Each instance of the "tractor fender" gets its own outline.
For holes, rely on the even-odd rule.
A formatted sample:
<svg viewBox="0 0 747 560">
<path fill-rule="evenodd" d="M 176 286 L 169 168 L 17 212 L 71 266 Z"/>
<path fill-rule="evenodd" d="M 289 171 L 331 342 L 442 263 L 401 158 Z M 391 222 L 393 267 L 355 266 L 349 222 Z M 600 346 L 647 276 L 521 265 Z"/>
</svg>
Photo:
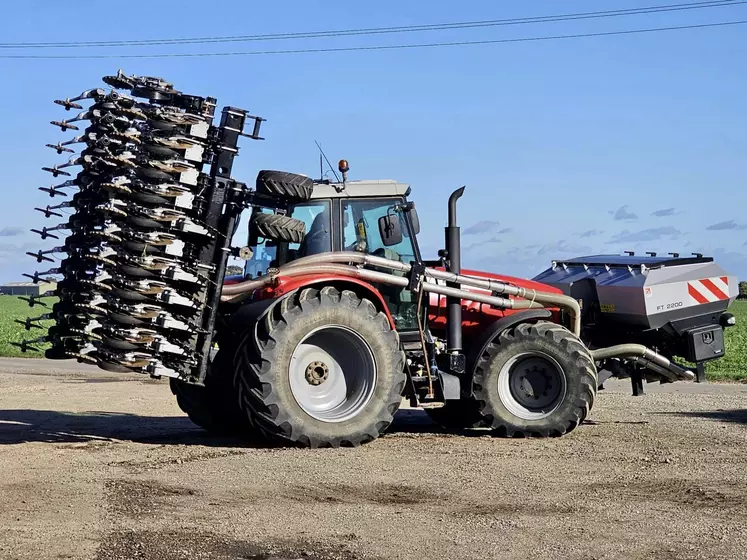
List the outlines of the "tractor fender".
<svg viewBox="0 0 747 560">
<path fill-rule="evenodd" d="M 325 275 L 311 275 L 307 277 L 302 276 L 290 279 L 283 279 L 281 276 L 276 292 L 280 299 L 303 288 L 317 286 L 320 284 L 333 285 L 341 289 L 349 289 L 355 292 L 361 297 L 365 297 L 372 300 L 379 310 L 384 312 L 393 330 L 396 330 L 396 326 L 388 306 L 380 292 L 371 284 L 357 278 L 344 276 L 323 274 Z"/>
<path fill-rule="evenodd" d="M 356 279 L 348 278 L 332 277 L 328 278 L 317 278 L 300 286 L 294 287 L 285 286 L 282 294 L 276 297 L 252 302 L 244 305 L 233 314 L 229 322 L 229 329 L 235 337 L 239 336 L 249 325 L 253 325 L 255 340 L 257 326 L 265 316 L 272 312 L 275 307 L 287 298 L 292 296 L 301 289 L 322 283 L 329 284 L 333 280 L 335 285 L 342 287 L 346 285 L 360 295 L 368 296 L 375 300 L 374 302 L 386 315 L 393 330 L 397 330 L 393 318 L 381 294 L 370 284 Z"/>
<path fill-rule="evenodd" d="M 521 323 L 552 317 L 551 311 L 547 309 L 532 309 L 510 314 L 500 319 L 491 324 L 481 335 L 475 342 L 473 349 L 467 357 L 467 361 L 470 372 L 474 375 L 474 371 L 479 358 L 486 350 L 489 344 L 492 342 L 505 330 Z"/>
</svg>

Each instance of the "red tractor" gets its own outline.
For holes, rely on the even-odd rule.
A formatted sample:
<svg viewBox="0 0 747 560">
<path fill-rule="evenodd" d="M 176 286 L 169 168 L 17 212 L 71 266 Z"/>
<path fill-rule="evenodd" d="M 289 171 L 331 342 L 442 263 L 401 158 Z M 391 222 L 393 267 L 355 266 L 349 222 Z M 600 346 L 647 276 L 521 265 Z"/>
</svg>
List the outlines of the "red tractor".
<svg viewBox="0 0 747 560">
<path fill-rule="evenodd" d="M 35 283 L 57 281 L 55 289 L 27 299 L 30 306 L 47 307 L 45 314 L 19 321 L 28 331 L 47 330 L 41 337 L 16 343 L 24 352 L 45 344 L 48 359 L 75 359 L 111 371 L 168 377 L 179 404 L 196 423 L 212 431 L 252 433 L 276 442 L 310 447 L 356 445 L 373 440 L 386 431 L 404 397 L 425 410 L 439 424 L 453 431 L 485 426 L 506 437 L 563 435 L 575 429 L 590 412 L 599 384 L 608 376 L 631 377 L 634 393 L 641 393 L 643 376 L 668 382 L 695 376 L 672 361 L 679 355 L 694 363 L 701 378 L 704 362 L 724 356 L 724 330 L 736 321 L 726 310 L 737 294 L 737 282 L 708 257 L 603 255 L 559 261 L 533 281 L 462 269 L 456 209 L 463 187 L 449 197 L 445 244 L 436 261 L 424 261 L 418 247 L 419 220 L 407 186 L 393 181 L 347 181 L 348 162 L 340 161 L 341 180 L 332 182 L 279 171 L 261 171 L 254 190 L 230 177 L 240 136 L 258 140 L 263 119 L 237 107 L 224 107 L 216 122 L 217 99 L 183 93 L 161 78 L 118 74 L 102 78 L 111 89 L 95 88 L 55 102 L 66 110 L 89 108 L 53 125 L 65 131 L 85 129 L 75 138 L 47 145 L 59 154 L 76 152 L 70 145 L 84 145 L 68 162 L 42 168 L 53 175 L 71 178 L 41 191 L 64 202 L 34 209 L 63 223 L 31 230 L 57 246 L 28 253 L 37 263 L 54 263 L 54 268 L 25 275 Z M 251 207 L 248 245 L 237 251 L 231 245 L 241 213 Z M 230 253 L 247 259 L 243 276 L 225 278 Z"/>
<path fill-rule="evenodd" d="M 405 397 L 415 407 L 423 407 L 435 422 L 453 431 L 485 426 L 506 437 L 559 436 L 574 430 L 587 416 L 594 403 L 598 382 L 594 354 L 581 339 L 581 311 L 578 301 L 551 287 L 531 280 L 461 269 L 456 207 L 464 186 L 449 198 L 445 245 L 437 261 L 423 261 L 418 246 L 419 219 L 408 186 L 394 181 L 346 181 L 334 183 L 283 172 L 263 171 L 258 175 L 256 195 L 265 198 L 266 206 L 255 205 L 249 224 L 249 244 L 242 252 L 247 259 L 244 276 L 225 278 L 215 339 L 218 348 L 203 387 L 172 379 L 172 388 L 182 409 L 199 425 L 211 431 L 250 431 L 276 442 L 312 447 L 353 446 L 372 441 L 385 432 Z M 602 357 L 627 356 L 653 365 L 683 379 L 693 375 L 641 345 L 608 348 Z"/>
</svg>

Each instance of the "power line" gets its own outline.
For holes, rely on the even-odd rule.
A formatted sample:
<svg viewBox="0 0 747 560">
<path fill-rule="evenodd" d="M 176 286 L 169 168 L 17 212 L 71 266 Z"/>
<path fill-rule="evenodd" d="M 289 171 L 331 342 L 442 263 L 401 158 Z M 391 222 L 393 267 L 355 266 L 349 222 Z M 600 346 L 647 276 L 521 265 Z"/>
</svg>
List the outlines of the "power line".
<svg viewBox="0 0 747 560">
<path fill-rule="evenodd" d="M 711 0 L 705 1 L 651 6 L 636 8 L 585 12 L 518 18 L 403 26 L 319 31 L 250 35 L 161 39 L 101 41 L 0 43 L 0 49 L 71 48 L 176 45 L 263 41 L 339 37 L 452 30 L 546 23 L 661 13 L 735 6 L 747 4 L 747 0 Z"/>
<path fill-rule="evenodd" d="M 79 59 L 135 59 L 158 58 L 185 58 L 274 55 L 320 53 L 389 50 L 464 46 L 543 41 L 650 33 L 670 31 L 721 27 L 747 24 L 747 20 L 739 20 L 722 22 L 652 28 L 623 30 L 604 32 L 498 39 L 492 40 L 466 41 L 389 45 L 340 47 L 334 48 L 298 49 L 233 52 L 201 53 L 175 53 L 103 55 L 0 55 L 0 59 L 47 60 Z"/>
</svg>

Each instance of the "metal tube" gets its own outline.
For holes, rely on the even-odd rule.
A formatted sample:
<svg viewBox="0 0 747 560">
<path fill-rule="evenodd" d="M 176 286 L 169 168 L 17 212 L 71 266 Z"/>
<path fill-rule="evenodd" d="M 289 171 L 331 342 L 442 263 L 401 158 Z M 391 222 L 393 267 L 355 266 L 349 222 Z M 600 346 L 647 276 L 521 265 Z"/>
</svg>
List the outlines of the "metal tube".
<svg viewBox="0 0 747 560">
<path fill-rule="evenodd" d="M 448 203 L 448 224 L 445 230 L 445 247 L 447 254 L 448 270 L 457 277 L 461 271 L 461 258 L 460 231 L 457 220 L 457 201 L 464 193 L 466 187 L 461 187 L 451 194 Z M 462 313 L 461 298 L 454 296 L 447 296 L 447 348 L 450 353 L 459 353 L 462 349 Z M 446 283 L 449 288 L 456 289 L 462 288 L 457 280 Z"/>
<path fill-rule="evenodd" d="M 514 301 L 513 308 L 518 309 L 535 308 L 544 307 L 540 303 L 550 300 L 549 303 L 568 309 L 571 313 L 574 321 L 573 331 L 575 335 L 580 335 L 580 308 L 574 299 L 563 295 L 524 289 L 498 281 L 455 274 L 450 272 L 427 268 L 425 272 L 426 276 L 458 284 L 472 286 L 498 293 L 512 295 L 525 298 L 528 302 Z M 406 273 L 411 271 L 411 265 L 402 262 L 357 252 L 327 252 L 301 258 L 280 267 L 279 272 L 281 276 L 284 271 L 310 265 L 321 265 L 337 263 L 353 263 L 366 266 L 374 266 Z M 237 293 L 232 290 L 223 294 Z"/>
<path fill-rule="evenodd" d="M 405 287 L 409 285 L 409 279 L 382 272 L 342 265 L 319 265 L 317 266 L 306 266 L 285 270 L 278 276 L 289 277 L 300 276 L 310 274 L 323 274 L 327 273 L 360 278 L 375 283 L 381 283 Z M 492 305 L 502 308 L 527 308 L 532 303 L 506 299 L 430 283 L 426 282 L 421 284 L 424 291 Z M 224 287 L 223 296 L 234 296 L 249 292 L 245 285 L 250 283 L 244 283 Z M 270 283 L 276 276 L 268 276 L 264 278 L 252 281 L 251 291 Z M 224 301 L 234 301 L 233 298 L 224 297 Z"/>
<path fill-rule="evenodd" d="M 638 344 L 623 344 L 614 346 L 590 351 L 594 361 L 615 357 L 639 357 L 652 362 L 674 373 L 678 378 L 683 379 L 691 380 L 695 378 L 694 373 L 679 366 L 673 363 L 665 357 L 642 345 Z"/>
<path fill-rule="evenodd" d="M 447 281 L 456 281 L 460 284 L 477 287 L 501 294 L 513 295 L 530 301 L 534 301 L 546 304 L 551 304 L 570 310 L 572 322 L 572 331 L 579 337 L 581 329 L 581 312 L 579 303 L 573 298 L 565 295 L 538 291 L 509 285 L 503 282 L 460 275 L 428 268 L 425 272 L 426 276 Z"/>
<path fill-rule="evenodd" d="M 639 357 L 634 360 L 643 367 L 661 375 L 672 381 L 680 380 L 678 376 L 669 370 L 650 361 Z"/>
<path fill-rule="evenodd" d="M 456 207 L 457 201 L 464 193 L 466 187 L 463 186 L 453 192 L 450 196 L 448 203 L 448 227 L 457 227 L 457 222 Z"/>
<path fill-rule="evenodd" d="M 356 267 L 330 264 L 331 265 L 312 265 L 290 269 L 284 269 L 277 274 L 268 275 L 264 277 L 247 282 L 225 286 L 221 294 L 225 296 L 237 295 L 256 290 L 272 282 L 279 277 L 291 278 L 292 277 L 313 274 L 338 274 L 349 276 L 360 277 L 360 273 L 364 270 Z M 384 276 L 394 278 L 398 278 L 391 275 L 385 274 Z M 400 278 L 407 285 L 408 281 L 404 278 Z M 382 282 L 384 280 L 376 280 Z"/>
<path fill-rule="evenodd" d="M 234 284 L 224 285 L 222 289 L 222 296 L 235 295 L 253 291 L 264 286 L 269 283 L 272 278 L 273 277 L 268 276 Z"/>
<path fill-rule="evenodd" d="M 280 268 L 280 270 L 313 264 L 352 263 L 361 264 L 386 268 L 402 272 L 409 272 L 412 267 L 408 264 L 402 262 L 357 252 L 349 252 L 330 252 L 313 255 L 294 260 Z"/>
</svg>

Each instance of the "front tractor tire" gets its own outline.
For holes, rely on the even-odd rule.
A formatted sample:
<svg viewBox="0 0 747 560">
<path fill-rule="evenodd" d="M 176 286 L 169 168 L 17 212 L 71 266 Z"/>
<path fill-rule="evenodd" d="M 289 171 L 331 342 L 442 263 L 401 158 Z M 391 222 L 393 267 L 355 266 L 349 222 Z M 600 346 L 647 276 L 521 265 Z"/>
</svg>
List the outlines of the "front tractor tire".
<svg viewBox="0 0 747 560">
<path fill-rule="evenodd" d="M 524 323 L 501 333 L 496 342 L 490 343 L 476 364 L 474 379 L 474 394 L 487 425 L 503 437 L 541 437 L 560 436 L 572 431 L 586 418 L 594 403 L 597 385 L 597 375 L 594 362 L 586 346 L 572 333 L 560 325 L 547 322 L 541 322 L 534 324 Z"/>
<path fill-rule="evenodd" d="M 240 406 L 265 437 L 275 442 L 313 448 L 324 447 L 357 446 L 375 440 L 387 429 L 400 405 L 405 382 L 404 357 L 397 332 L 392 329 L 387 316 L 370 301 L 350 291 L 327 286 L 319 290 L 311 288 L 301 290 L 277 305 L 252 329 L 245 333 L 236 356 L 235 384 Z"/>
</svg>

